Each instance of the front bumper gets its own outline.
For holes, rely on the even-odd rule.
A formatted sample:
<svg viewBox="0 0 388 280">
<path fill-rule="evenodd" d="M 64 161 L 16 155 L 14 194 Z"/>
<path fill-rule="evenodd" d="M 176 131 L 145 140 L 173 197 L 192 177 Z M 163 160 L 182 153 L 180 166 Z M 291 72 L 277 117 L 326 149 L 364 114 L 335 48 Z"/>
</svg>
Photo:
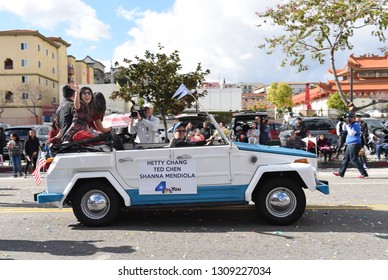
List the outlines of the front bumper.
<svg viewBox="0 0 388 280">
<path fill-rule="evenodd" d="M 63 199 L 64 195 L 59 193 L 51 193 L 41 192 L 43 193 L 38 193 L 34 194 L 34 202 L 35 200 L 38 204 L 51 203 L 57 203 L 61 201 Z"/>
<path fill-rule="evenodd" d="M 316 188 L 317 190 L 326 195 L 328 195 L 330 193 L 329 188 L 329 182 L 325 180 L 317 180 L 316 183 L 317 183 Z"/>
</svg>

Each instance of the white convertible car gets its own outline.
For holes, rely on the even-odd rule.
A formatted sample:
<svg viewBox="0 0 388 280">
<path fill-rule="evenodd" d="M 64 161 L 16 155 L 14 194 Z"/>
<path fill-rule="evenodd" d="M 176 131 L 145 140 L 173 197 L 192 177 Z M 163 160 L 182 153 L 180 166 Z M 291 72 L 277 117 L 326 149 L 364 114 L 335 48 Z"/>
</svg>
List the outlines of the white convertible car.
<svg viewBox="0 0 388 280">
<path fill-rule="evenodd" d="M 172 148 L 159 144 L 138 145 L 117 143 L 110 140 L 105 141 L 100 138 L 96 146 L 82 141 L 61 146 L 47 172 L 47 191 L 34 195 L 38 204 L 51 203 L 61 208 L 65 204 L 71 205 L 74 213 L 81 224 L 88 226 L 105 226 L 115 221 L 124 207 L 138 206 L 147 207 L 167 206 L 171 208 L 184 205 L 193 206 L 244 205 L 253 202 L 260 217 L 270 224 L 283 225 L 291 224 L 299 219 L 304 212 L 306 204 L 305 191 L 319 191 L 325 194 L 329 193 L 328 182 L 320 181 L 316 178 L 317 160 L 315 154 L 298 150 L 229 141 L 219 129 L 218 134 L 222 137 L 220 142 L 210 146 L 201 146 Z M 210 116 L 216 128 L 220 129 L 214 119 Z"/>
</svg>

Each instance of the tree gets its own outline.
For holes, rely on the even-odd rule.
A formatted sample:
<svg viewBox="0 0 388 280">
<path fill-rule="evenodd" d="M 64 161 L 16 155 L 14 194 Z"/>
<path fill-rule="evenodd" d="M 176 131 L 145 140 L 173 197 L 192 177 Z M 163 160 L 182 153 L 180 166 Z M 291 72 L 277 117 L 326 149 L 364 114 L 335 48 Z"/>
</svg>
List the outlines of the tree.
<svg viewBox="0 0 388 280">
<path fill-rule="evenodd" d="M 41 105 L 43 96 L 46 91 L 44 87 L 37 84 L 30 82 L 26 82 L 28 83 L 22 83 L 16 86 L 14 91 L 13 92 L 21 101 L 25 106 L 26 109 L 34 115 L 36 122 L 36 124 L 39 124 L 39 117 L 37 113 L 37 108 Z"/>
<path fill-rule="evenodd" d="M 187 107 L 191 107 L 195 101 L 193 96 L 197 99 L 205 95 L 207 91 L 197 91 L 198 86 L 201 85 L 206 75 L 210 74 L 210 70 L 203 71 L 200 63 L 197 64 L 196 70 L 185 74 L 178 73 L 182 68 L 180 61 L 179 52 L 176 50 L 169 55 L 160 52 L 164 47 L 158 44 L 159 53 L 154 54 L 147 50 L 143 58 L 135 57 L 135 61 L 124 59 L 124 63 L 128 64 L 128 67 L 121 66 L 115 76 L 116 80 L 120 86 L 120 90 L 112 93 L 110 99 L 122 99 L 127 102 L 133 102 L 140 99 L 153 103 L 155 109 L 155 113 L 159 113 L 162 117 L 165 129 L 165 138 L 167 141 L 167 127 L 166 116 L 169 114 L 177 114 L 183 111 Z M 182 83 L 189 89 L 195 89 L 190 93 L 194 96 L 187 95 L 179 100 L 171 97 Z"/>
<path fill-rule="evenodd" d="M 247 103 L 249 102 L 244 102 L 243 104 L 243 108 L 244 108 L 251 111 L 260 111 L 264 112 L 268 110 L 268 109 L 272 107 L 272 104 L 266 100 L 258 100 L 258 101 Z"/>
<path fill-rule="evenodd" d="M 340 114 L 338 115 L 343 115 L 344 113 L 348 111 L 348 107 L 344 104 L 338 92 L 333 93 L 335 94 L 330 95 L 327 101 L 328 108 L 335 109 Z"/>
<path fill-rule="evenodd" d="M 8 91 L 3 90 L 2 92 L 1 90 L 0 99 L 0 116 L 1 118 L 2 114 L 4 111 L 6 101 L 5 100 L 6 92 Z"/>
<path fill-rule="evenodd" d="M 272 83 L 267 91 L 266 96 L 266 100 L 268 101 L 276 107 L 275 109 L 275 113 L 278 111 L 283 112 L 287 109 L 292 108 L 293 106 L 292 98 L 293 92 L 292 88 L 286 83 Z"/>
<path fill-rule="evenodd" d="M 272 25 L 280 27 L 284 30 L 283 34 L 269 38 L 265 38 L 265 43 L 259 45 L 259 48 L 265 48 L 269 54 L 273 53 L 276 48 L 280 47 L 285 55 L 281 65 L 284 66 L 288 63 L 292 66 L 297 67 L 299 72 L 308 70 L 308 65 L 305 65 L 306 53 L 310 53 L 312 59 L 324 65 L 326 56 L 329 56 L 330 62 L 338 92 L 344 104 L 349 105 L 349 101 L 342 90 L 336 70 L 335 59 L 335 54 L 339 51 L 350 50 L 354 47 L 350 40 L 356 30 L 370 26 L 376 27 L 371 33 L 372 36 L 376 36 L 381 42 L 385 42 L 384 32 L 387 28 L 388 24 L 388 14 L 386 11 L 388 0 L 291 0 L 287 3 L 277 5 L 276 9 L 270 8 L 262 13 L 256 14 L 267 22 L 268 19 L 272 20 Z M 362 107 L 364 108 L 377 102 L 372 100 L 372 103 Z"/>
</svg>

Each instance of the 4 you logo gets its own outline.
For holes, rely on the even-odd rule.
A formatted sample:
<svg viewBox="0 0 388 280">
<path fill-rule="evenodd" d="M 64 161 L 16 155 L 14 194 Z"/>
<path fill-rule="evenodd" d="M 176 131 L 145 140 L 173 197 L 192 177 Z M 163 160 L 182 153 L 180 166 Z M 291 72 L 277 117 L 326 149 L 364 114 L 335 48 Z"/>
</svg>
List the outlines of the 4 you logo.
<svg viewBox="0 0 388 280">
<path fill-rule="evenodd" d="M 181 190 L 181 188 L 175 187 L 168 188 L 166 182 L 167 181 L 162 181 L 155 187 L 155 191 L 158 192 L 160 192 L 164 194 L 166 194 L 170 193 L 170 194 L 174 192 L 180 192 Z"/>
<path fill-rule="evenodd" d="M 189 159 L 185 160 L 144 160 L 139 162 L 139 195 L 153 195 L 168 194 L 172 195 L 191 194 L 197 194 L 197 181 L 196 166 L 197 164 L 195 159 Z"/>
</svg>

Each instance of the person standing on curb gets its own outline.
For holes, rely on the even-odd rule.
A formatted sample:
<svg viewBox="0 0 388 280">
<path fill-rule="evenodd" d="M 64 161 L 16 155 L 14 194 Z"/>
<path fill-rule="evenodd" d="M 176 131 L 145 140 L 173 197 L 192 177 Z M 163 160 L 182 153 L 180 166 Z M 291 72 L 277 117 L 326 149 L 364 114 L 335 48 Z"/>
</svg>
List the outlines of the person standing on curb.
<svg viewBox="0 0 388 280">
<path fill-rule="evenodd" d="M 4 146 L 5 148 L 7 144 L 6 138 L 6 135 L 5 135 L 3 127 L 0 127 L 0 155 L 2 156 L 2 160 L 4 161 L 3 150 Z"/>
<path fill-rule="evenodd" d="M 160 120 L 153 115 L 153 107 L 151 103 L 146 103 L 144 106 L 144 115 L 142 116 L 138 110 L 136 118 L 131 118 L 128 130 L 130 134 L 136 134 L 135 142 L 140 144 L 141 143 L 157 143 L 156 134 L 158 130 Z"/>
<path fill-rule="evenodd" d="M 11 140 L 7 143 L 7 148 L 9 149 L 10 153 L 10 158 L 12 159 L 13 173 L 13 177 L 17 177 L 19 172 L 19 176 L 22 177 L 22 165 L 21 160 L 22 150 L 23 146 L 18 135 L 15 133 L 13 133 L 9 136 Z"/>
<path fill-rule="evenodd" d="M 294 132 L 295 132 L 296 136 L 300 137 L 302 139 L 306 137 L 307 131 L 306 127 L 303 122 L 301 117 L 297 117 L 295 121 L 295 123 L 292 128 L 293 128 Z"/>
<path fill-rule="evenodd" d="M 38 156 L 40 149 L 40 144 L 38 138 L 37 139 L 35 130 L 31 129 L 30 131 L 29 129 L 29 134 L 24 144 L 24 153 L 26 161 L 25 171 L 24 176 L 26 178 L 29 171 L 30 165 L 32 165 L 32 170 L 29 172 L 31 173 L 35 170 Z"/>
<path fill-rule="evenodd" d="M 346 143 L 347 146 L 345 152 L 344 157 L 338 172 L 333 172 L 333 175 L 337 176 L 344 177 L 349 161 L 358 169 L 361 175 L 357 176 L 357 178 L 364 178 L 368 177 L 368 174 L 363 166 L 359 160 L 359 154 L 361 147 L 361 128 L 359 123 L 355 121 L 354 113 L 348 113 L 346 116 L 346 128 L 347 132 Z"/>
<path fill-rule="evenodd" d="M 338 159 L 341 152 L 343 146 L 344 146 L 347 134 L 346 125 L 344 122 L 344 118 L 342 117 L 340 117 L 336 126 L 336 130 L 338 138 L 338 142 L 337 146 L 336 157 L 334 158 Z"/>
</svg>

